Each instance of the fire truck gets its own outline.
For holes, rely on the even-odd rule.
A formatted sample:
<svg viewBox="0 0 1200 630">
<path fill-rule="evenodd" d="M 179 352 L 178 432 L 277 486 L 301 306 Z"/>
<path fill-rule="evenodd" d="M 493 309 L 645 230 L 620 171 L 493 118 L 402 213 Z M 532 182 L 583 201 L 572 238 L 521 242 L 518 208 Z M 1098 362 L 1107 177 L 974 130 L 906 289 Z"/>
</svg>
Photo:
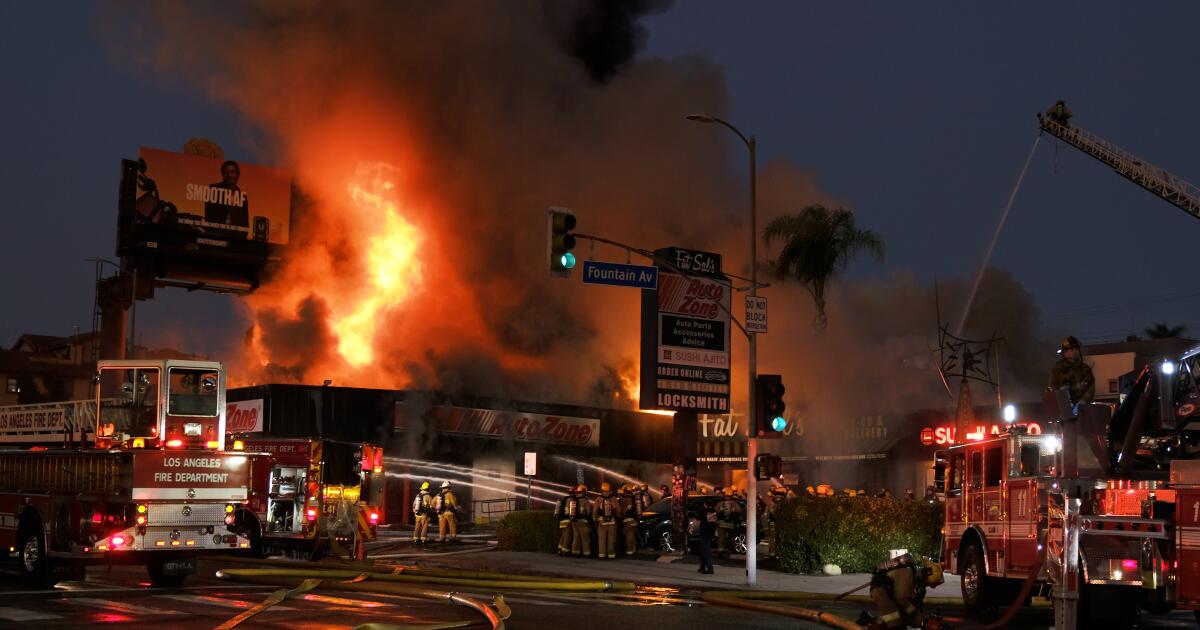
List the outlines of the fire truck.
<svg viewBox="0 0 1200 630">
<path fill-rule="evenodd" d="M 154 585 L 178 585 L 195 570 L 197 556 L 248 548 L 251 540 L 230 530 L 234 512 L 248 499 L 248 457 L 224 450 L 225 376 L 221 363 L 177 360 L 124 360 L 98 362 L 95 399 L 81 401 L 0 407 L 0 554 L 32 584 L 47 585 L 66 579 L 81 579 L 87 564 L 145 564 Z"/>
<path fill-rule="evenodd" d="M 251 547 L 257 554 L 283 554 L 316 559 L 329 552 L 344 553 L 361 559 L 364 555 L 364 543 L 375 540 L 383 516 L 386 481 L 383 466 L 383 449 L 376 445 L 315 438 L 279 439 L 254 435 L 230 436 L 235 444 L 254 454 L 250 463 L 251 486 L 249 501 L 235 512 L 235 528 L 251 539 Z"/>
</svg>

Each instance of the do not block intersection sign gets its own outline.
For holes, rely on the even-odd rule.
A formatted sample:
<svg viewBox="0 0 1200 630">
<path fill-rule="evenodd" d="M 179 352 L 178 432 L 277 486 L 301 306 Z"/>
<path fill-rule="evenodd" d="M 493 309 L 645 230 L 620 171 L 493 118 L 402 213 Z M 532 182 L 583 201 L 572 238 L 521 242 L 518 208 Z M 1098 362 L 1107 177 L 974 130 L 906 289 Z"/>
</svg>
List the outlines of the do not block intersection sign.
<svg viewBox="0 0 1200 630">
<path fill-rule="evenodd" d="M 747 332 L 756 333 L 767 333 L 768 328 L 767 309 L 767 297 L 745 296 L 745 327 Z"/>
</svg>

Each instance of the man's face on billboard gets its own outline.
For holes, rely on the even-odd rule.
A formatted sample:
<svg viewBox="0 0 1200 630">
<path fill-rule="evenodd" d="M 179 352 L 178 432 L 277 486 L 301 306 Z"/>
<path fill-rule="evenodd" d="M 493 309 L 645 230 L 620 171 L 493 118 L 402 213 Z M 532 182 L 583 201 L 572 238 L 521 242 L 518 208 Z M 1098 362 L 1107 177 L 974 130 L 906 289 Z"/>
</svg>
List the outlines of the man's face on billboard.
<svg viewBox="0 0 1200 630">
<path fill-rule="evenodd" d="M 221 170 L 223 183 L 227 185 L 237 185 L 240 175 L 240 171 L 238 166 L 234 164 L 225 164 Z"/>
</svg>

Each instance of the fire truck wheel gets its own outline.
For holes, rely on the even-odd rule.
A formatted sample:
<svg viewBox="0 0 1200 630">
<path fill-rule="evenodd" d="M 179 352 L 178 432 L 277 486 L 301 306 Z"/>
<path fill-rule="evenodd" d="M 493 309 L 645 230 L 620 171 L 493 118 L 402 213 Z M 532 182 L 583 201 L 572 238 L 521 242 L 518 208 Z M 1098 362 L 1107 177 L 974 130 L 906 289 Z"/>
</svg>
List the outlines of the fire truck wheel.
<svg viewBox="0 0 1200 630">
<path fill-rule="evenodd" d="M 44 530 L 40 520 L 34 517 L 22 521 L 17 539 L 22 577 L 27 584 L 38 586 L 51 586 L 54 582 L 50 575 L 46 554 L 46 546 Z"/>
<path fill-rule="evenodd" d="M 163 561 L 151 561 L 146 565 L 152 586 L 162 588 L 172 588 L 181 586 L 188 576 L 185 574 L 176 574 L 168 575 L 164 572 Z"/>
<path fill-rule="evenodd" d="M 985 566 L 982 553 L 979 547 L 974 544 L 970 544 L 961 551 L 960 560 L 962 567 L 960 572 L 961 578 L 961 592 L 964 603 L 972 616 L 978 618 L 985 616 L 991 603 L 989 599 L 989 580 L 986 574 Z"/>
</svg>

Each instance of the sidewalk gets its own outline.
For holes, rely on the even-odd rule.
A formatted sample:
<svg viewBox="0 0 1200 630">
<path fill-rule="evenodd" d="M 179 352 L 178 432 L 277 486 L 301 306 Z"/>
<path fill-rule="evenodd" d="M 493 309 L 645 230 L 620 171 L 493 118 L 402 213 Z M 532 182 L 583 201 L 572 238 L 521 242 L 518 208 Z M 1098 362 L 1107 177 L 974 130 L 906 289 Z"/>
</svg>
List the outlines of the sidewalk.
<svg viewBox="0 0 1200 630">
<path fill-rule="evenodd" d="M 656 561 L 656 556 L 645 554 L 613 560 L 566 558 L 546 553 L 503 551 L 487 551 L 478 553 L 444 557 L 414 558 L 420 565 L 528 575 L 543 575 L 633 582 L 641 586 L 661 586 L 707 590 L 746 589 L 744 564 L 732 559 L 718 561 L 712 576 L 697 573 L 698 561 L 693 555 L 676 562 Z M 826 594 L 839 594 L 868 582 L 870 574 L 849 574 L 837 576 L 813 575 L 798 575 L 760 568 L 757 572 L 757 590 L 801 591 Z M 960 597 L 959 577 L 947 574 L 945 584 L 929 591 L 929 597 Z M 864 588 L 858 595 L 867 595 Z"/>
</svg>

